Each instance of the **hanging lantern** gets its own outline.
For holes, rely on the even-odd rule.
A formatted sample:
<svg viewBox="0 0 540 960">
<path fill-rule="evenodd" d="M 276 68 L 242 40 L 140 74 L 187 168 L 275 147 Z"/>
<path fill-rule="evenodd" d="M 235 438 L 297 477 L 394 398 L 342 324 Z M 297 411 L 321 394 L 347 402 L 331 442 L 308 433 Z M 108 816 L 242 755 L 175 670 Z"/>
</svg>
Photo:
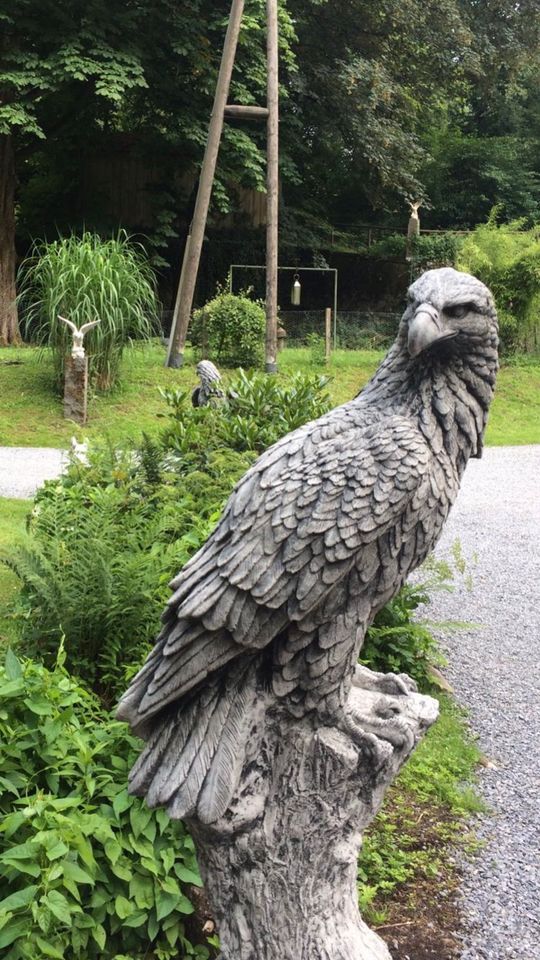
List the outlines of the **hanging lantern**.
<svg viewBox="0 0 540 960">
<path fill-rule="evenodd" d="M 291 290 L 291 304 L 296 306 L 300 305 L 301 299 L 301 286 L 298 273 L 297 272 L 294 276 L 293 284 Z"/>
</svg>

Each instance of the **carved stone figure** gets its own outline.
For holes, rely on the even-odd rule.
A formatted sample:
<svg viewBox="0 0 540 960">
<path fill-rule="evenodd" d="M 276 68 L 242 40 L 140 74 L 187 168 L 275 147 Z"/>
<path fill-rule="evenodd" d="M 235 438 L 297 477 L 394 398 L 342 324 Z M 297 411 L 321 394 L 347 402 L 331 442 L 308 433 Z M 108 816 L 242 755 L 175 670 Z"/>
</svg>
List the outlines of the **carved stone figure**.
<svg viewBox="0 0 540 960">
<path fill-rule="evenodd" d="M 423 200 L 419 200 L 415 201 L 407 201 L 411 211 L 408 223 L 407 231 L 406 252 L 406 259 L 409 260 L 412 258 L 413 245 L 414 239 L 420 235 L 420 226 L 419 209 L 422 204 Z"/>
<path fill-rule="evenodd" d="M 192 393 L 192 406 L 197 407 L 206 406 L 214 399 L 222 400 L 225 396 L 221 385 L 221 374 L 215 365 L 210 360 L 202 360 L 197 365 L 197 370 L 200 380 L 200 385 L 195 388 Z"/>
<path fill-rule="evenodd" d="M 82 424 L 86 423 L 87 415 L 88 371 L 88 360 L 83 345 L 83 340 L 86 333 L 102 321 L 98 319 L 82 325 L 80 329 L 70 320 L 60 315 L 57 317 L 72 331 L 73 341 L 71 355 L 65 358 L 64 373 L 64 417 Z"/>
<path fill-rule="evenodd" d="M 86 356 L 83 344 L 84 337 L 88 331 L 97 325 L 101 322 L 100 319 L 83 324 L 79 329 L 72 321 L 59 315 L 58 318 L 65 323 L 72 332 L 73 340 L 71 355 L 73 359 L 82 359 Z"/>
<path fill-rule="evenodd" d="M 177 577 L 155 648 L 120 702 L 119 713 L 147 743 L 131 775 L 131 792 L 145 797 L 150 806 L 164 805 L 173 818 L 188 818 L 218 924 L 224 960 L 378 960 L 390 957 L 384 945 L 361 921 L 356 903 L 356 860 L 363 828 L 375 814 L 387 785 L 437 712 L 433 701 L 416 693 L 412 682 L 404 676 L 375 674 L 356 664 L 365 633 L 376 614 L 433 548 L 458 490 L 469 456 L 479 456 L 498 365 L 496 312 L 488 289 L 473 277 L 448 268 L 428 271 L 412 285 L 395 343 L 360 396 L 286 436 L 265 452 L 237 485 L 213 534 Z"/>
</svg>

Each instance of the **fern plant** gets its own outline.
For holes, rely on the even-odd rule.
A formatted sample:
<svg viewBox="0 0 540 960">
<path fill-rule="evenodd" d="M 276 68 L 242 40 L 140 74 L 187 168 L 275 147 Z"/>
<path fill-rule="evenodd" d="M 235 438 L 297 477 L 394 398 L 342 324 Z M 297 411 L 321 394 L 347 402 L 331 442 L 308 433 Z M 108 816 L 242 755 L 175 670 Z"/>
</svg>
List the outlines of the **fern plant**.
<svg viewBox="0 0 540 960">
<path fill-rule="evenodd" d="M 89 465 L 73 464 L 64 478 L 46 485 L 38 494 L 30 520 L 28 541 L 0 558 L 17 575 L 21 583 L 17 614 L 21 625 L 21 646 L 25 653 L 52 665 L 60 639 L 64 637 L 68 669 L 92 686 L 108 706 L 125 686 L 125 673 L 133 663 L 141 664 L 159 627 L 160 614 L 169 595 L 168 582 L 207 538 L 234 483 L 252 460 L 231 452 L 207 454 L 204 469 L 195 469 L 187 458 L 175 457 L 145 437 L 139 449 L 116 450 L 108 445 L 89 452 Z"/>
<path fill-rule="evenodd" d="M 70 333 L 58 315 L 66 317 L 78 326 L 98 318 L 101 322 L 85 337 L 85 348 L 89 357 L 90 374 L 97 388 L 107 389 L 113 385 L 118 375 L 123 349 L 133 341 L 144 341 L 154 335 L 158 327 L 158 306 L 154 275 L 142 246 L 132 241 L 123 230 L 115 237 L 103 241 L 98 235 L 87 232 L 80 237 L 73 235 L 48 243 L 36 243 L 30 257 L 23 262 L 19 271 L 20 301 L 25 317 L 26 334 L 40 346 L 52 348 L 57 384 L 62 385 L 65 357 L 70 348 Z"/>
</svg>

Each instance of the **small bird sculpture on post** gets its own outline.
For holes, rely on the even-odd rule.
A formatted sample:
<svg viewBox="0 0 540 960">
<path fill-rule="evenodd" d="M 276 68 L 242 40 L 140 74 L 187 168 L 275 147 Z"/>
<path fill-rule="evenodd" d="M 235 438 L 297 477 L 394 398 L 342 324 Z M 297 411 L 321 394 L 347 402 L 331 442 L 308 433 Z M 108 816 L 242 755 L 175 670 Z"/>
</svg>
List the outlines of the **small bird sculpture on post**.
<svg viewBox="0 0 540 960">
<path fill-rule="evenodd" d="M 87 415 L 88 367 L 88 359 L 83 344 L 84 337 L 87 332 L 99 324 L 101 320 L 99 319 L 85 323 L 79 328 L 70 320 L 58 314 L 58 318 L 71 330 L 73 341 L 70 357 L 66 357 L 64 371 L 64 417 L 82 424 L 86 423 Z"/>
<path fill-rule="evenodd" d="M 84 337 L 88 331 L 98 325 L 102 321 L 99 319 L 83 324 L 79 329 L 74 323 L 68 319 L 59 315 L 58 318 L 65 323 L 72 333 L 73 338 L 73 342 L 71 354 L 73 358 L 85 358 L 85 352 L 83 342 Z"/>
<path fill-rule="evenodd" d="M 414 239 L 420 235 L 420 226 L 419 209 L 423 202 L 421 199 L 416 201 L 407 201 L 411 211 L 408 223 L 407 233 L 406 254 L 406 259 L 408 260 L 412 259 Z"/>
<path fill-rule="evenodd" d="M 197 407 L 206 406 L 214 400 L 219 402 L 225 400 L 225 395 L 221 386 L 222 380 L 220 372 L 214 364 L 208 360 L 202 360 L 197 365 L 197 371 L 200 381 L 200 385 L 195 388 L 192 393 L 192 406 Z"/>
<path fill-rule="evenodd" d="M 479 456 L 498 366 L 496 313 L 490 291 L 472 276 L 447 268 L 425 272 L 409 289 L 407 305 L 394 344 L 367 386 L 356 398 L 286 436 L 263 453 L 237 485 L 213 534 L 172 582 L 172 592 L 155 647 L 119 704 L 119 713 L 147 743 L 130 776 L 130 790 L 152 806 L 164 806 L 172 818 L 186 818 L 196 842 L 199 861 L 218 925 L 224 960 L 389 960 L 386 946 L 359 918 L 356 890 L 356 862 L 362 831 L 378 809 L 387 786 L 436 714 L 435 700 L 418 694 L 407 676 L 375 673 L 357 663 L 368 625 L 437 543 L 469 458 Z"/>
</svg>

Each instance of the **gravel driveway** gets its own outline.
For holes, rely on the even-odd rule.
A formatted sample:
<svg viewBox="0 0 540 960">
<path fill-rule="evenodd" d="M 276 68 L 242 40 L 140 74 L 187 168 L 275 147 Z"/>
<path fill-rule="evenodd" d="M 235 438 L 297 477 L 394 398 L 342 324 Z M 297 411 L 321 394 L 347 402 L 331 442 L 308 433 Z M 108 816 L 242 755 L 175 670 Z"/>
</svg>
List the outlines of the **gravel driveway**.
<svg viewBox="0 0 540 960">
<path fill-rule="evenodd" d="M 540 446 L 485 449 L 483 459 L 470 461 L 461 490 L 436 553 L 447 556 L 453 542 L 459 538 L 465 558 L 477 557 L 476 566 L 471 565 L 473 592 L 461 587 L 453 594 L 438 594 L 428 612 L 435 619 L 457 619 L 481 625 L 479 630 L 446 635 L 443 640 L 449 656 L 448 675 L 458 700 L 469 709 L 472 728 L 479 734 L 481 748 L 497 768 L 481 771 L 482 792 L 495 817 L 484 817 L 479 831 L 487 844 L 478 858 L 467 868 L 464 889 L 464 911 L 467 926 L 461 960 L 540 960 Z"/>
<path fill-rule="evenodd" d="M 67 459 L 67 452 L 59 449 L 50 448 L 12 447 L 0 447 L 0 496 L 5 497 L 27 499 L 33 497 L 36 491 L 46 479 L 52 479 L 59 476 Z"/>
</svg>

